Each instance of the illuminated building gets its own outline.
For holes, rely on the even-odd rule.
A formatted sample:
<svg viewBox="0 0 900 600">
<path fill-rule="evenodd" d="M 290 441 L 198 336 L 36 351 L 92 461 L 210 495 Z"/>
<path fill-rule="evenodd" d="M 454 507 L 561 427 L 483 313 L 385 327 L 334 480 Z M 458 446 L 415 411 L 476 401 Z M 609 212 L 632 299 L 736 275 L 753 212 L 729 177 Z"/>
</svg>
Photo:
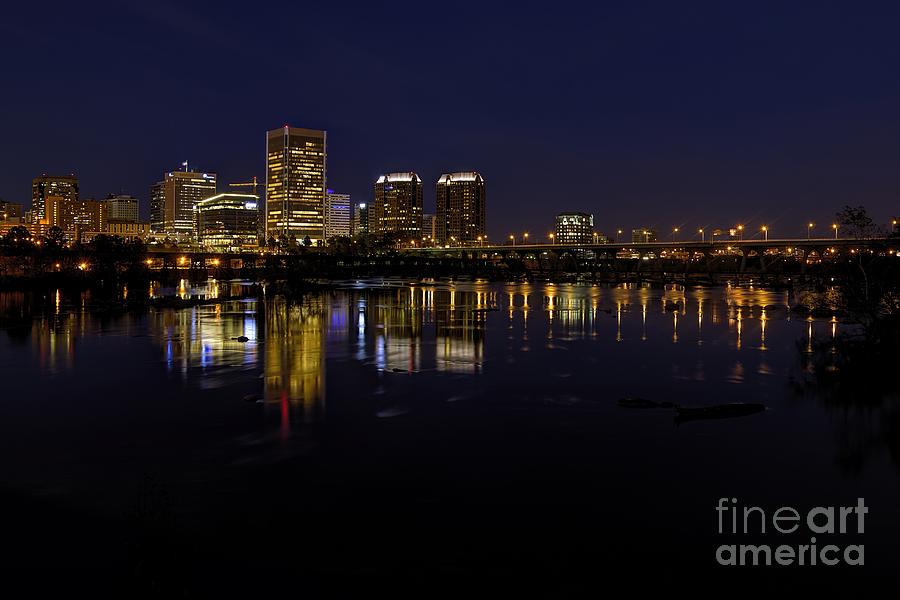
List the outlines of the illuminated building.
<svg viewBox="0 0 900 600">
<path fill-rule="evenodd" d="M 201 245 L 222 250 L 259 246 L 258 230 L 259 216 L 259 196 L 254 194 L 220 193 L 201 201 L 197 205 L 197 238 Z"/>
<path fill-rule="evenodd" d="M 163 180 L 155 184 L 151 189 L 151 229 L 155 233 L 178 238 L 191 238 L 195 231 L 195 207 L 197 203 L 217 193 L 216 174 L 189 171 L 185 161 L 183 171 L 174 171 L 166 173 Z"/>
<path fill-rule="evenodd" d="M 354 206 L 352 218 L 352 235 L 367 235 L 369 231 L 368 222 L 368 208 L 366 203 L 359 203 Z"/>
<path fill-rule="evenodd" d="M 556 221 L 555 242 L 558 244 L 590 244 L 594 242 L 593 215 L 587 213 L 575 212 L 566 212 L 556 215 Z"/>
<path fill-rule="evenodd" d="M 46 224 L 48 228 L 57 227 L 61 229 L 72 239 L 79 239 L 82 233 L 92 232 L 97 233 L 105 231 L 107 222 L 105 202 L 93 200 L 73 200 L 67 197 L 50 195 L 45 198 L 45 218 L 42 222 Z"/>
<path fill-rule="evenodd" d="M 483 178 L 478 172 L 459 172 L 442 174 L 437 183 L 435 237 L 439 244 L 446 245 L 453 241 L 453 245 L 474 245 L 479 243 L 479 238 L 485 235 L 485 183 Z"/>
<path fill-rule="evenodd" d="M 116 221 L 110 220 L 107 222 L 105 234 L 120 237 L 129 241 L 138 240 L 146 240 L 150 234 L 150 224 L 146 222 Z"/>
<path fill-rule="evenodd" d="M 411 172 L 385 174 L 377 178 L 374 188 L 374 201 L 369 208 L 368 220 L 370 234 L 382 236 L 387 235 L 394 235 L 400 243 L 407 243 L 411 240 L 418 240 L 421 236 L 423 195 L 421 179 L 416 173 Z"/>
<path fill-rule="evenodd" d="M 288 239 L 292 237 L 302 243 L 308 236 L 314 244 L 324 239 L 325 232 L 324 211 L 326 196 L 326 131 L 290 127 L 286 125 L 282 128 L 267 132 L 266 177 L 266 236 Z"/>
<path fill-rule="evenodd" d="M 344 194 L 336 193 L 332 190 L 327 190 L 326 196 L 325 213 L 325 238 L 328 239 L 338 236 L 351 236 L 351 199 L 349 194 Z"/>
<path fill-rule="evenodd" d="M 654 230 L 647 228 L 638 228 L 632 230 L 632 243 L 651 243 L 657 241 L 657 235 Z"/>
<path fill-rule="evenodd" d="M 43 220 L 46 215 L 46 200 L 48 196 L 54 196 L 74 201 L 79 199 L 78 179 L 74 175 L 66 176 L 49 176 L 45 174 L 32 180 L 32 205 L 31 209 L 32 217 L 35 221 Z"/>
<path fill-rule="evenodd" d="M 107 217 L 111 221 L 136 223 L 139 219 L 139 204 L 138 199 L 130 195 L 124 194 L 109 194 L 105 200 L 107 211 Z"/>
<path fill-rule="evenodd" d="M 423 214 L 422 237 L 427 245 L 432 245 L 436 238 L 436 214 Z"/>
<path fill-rule="evenodd" d="M 0 200 L 0 222 L 6 223 L 21 224 L 23 217 L 23 208 L 22 204 L 13 203 Z"/>
</svg>

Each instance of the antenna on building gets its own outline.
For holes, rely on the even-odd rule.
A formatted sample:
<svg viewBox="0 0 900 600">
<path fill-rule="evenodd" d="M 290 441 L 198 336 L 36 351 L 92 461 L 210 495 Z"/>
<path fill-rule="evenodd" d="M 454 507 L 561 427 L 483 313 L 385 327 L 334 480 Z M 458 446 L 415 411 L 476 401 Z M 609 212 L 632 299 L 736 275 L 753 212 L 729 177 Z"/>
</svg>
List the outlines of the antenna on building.
<svg viewBox="0 0 900 600">
<path fill-rule="evenodd" d="M 185 172 L 188 172 L 188 162 L 186 159 L 182 164 L 183 167 Z"/>
</svg>

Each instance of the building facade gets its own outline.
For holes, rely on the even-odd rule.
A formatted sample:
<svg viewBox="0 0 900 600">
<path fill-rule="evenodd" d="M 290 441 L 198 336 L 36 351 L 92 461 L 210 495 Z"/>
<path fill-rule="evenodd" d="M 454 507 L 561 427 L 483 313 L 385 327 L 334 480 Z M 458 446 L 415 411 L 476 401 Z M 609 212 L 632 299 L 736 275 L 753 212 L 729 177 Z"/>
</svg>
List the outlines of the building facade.
<svg viewBox="0 0 900 600">
<path fill-rule="evenodd" d="M 88 232 L 98 233 L 106 231 L 107 222 L 105 202 L 94 200 L 73 200 L 68 197 L 50 195 L 45 198 L 45 217 L 42 221 L 48 228 L 57 227 L 63 230 L 70 239 L 79 240 L 82 234 Z"/>
<path fill-rule="evenodd" d="M 435 244 L 436 236 L 436 215 L 431 213 L 423 213 L 422 238 L 423 245 L 432 246 Z"/>
<path fill-rule="evenodd" d="M 308 236 L 314 245 L 325 238 L 325 221 L 327 137 L 325 131 L 285 127 L 267 132 L 266 177 L 266 237 L 293 238 L 302 243 Z"/>
<path fill-rule="evenodd" d="M 24 216 L 23 205 L 21 204 L 4 201 L 0 200 L 0 221 L 7 223 L 12 223 L 19 224 L 23 222 Z"/>
<path fill-rule="evenodd" d="M 377 179 L 374 188 L 374 201 L 369 207 L 368 216 L 369 234 L 382 236 L 391 235 L 396 237 L 399 243 L 407 246 L 413 241 L 417 241 L 421 238 L 423 195 L 421 178 L 414 172 L 384 174 Z"/>
<path fill-rule="evenodd" d="M 654 230 L 647 228 L 638 228 L 632 230 L 632 243 L 651 243 L 657 241 L 657 235 Z"/>
<path fill-rule="evenodd" d="M 369 230 L 368 223 L 368 207 L 366 203 L 357 203 L 353 208 L 351 234 L 355 236 L 361 235 L 363 236 L 368 235 Z"/>
<path fill-rule="evenodd" d="M 105 200 L 107 209 L 107 216 L 110 221 L 125 222 L 129 222 L 134 223 L 139 221 L 139 204 L 138 199 L 130 195 L 124 194 L 109 194 Z"/>
<path fill-rule="evenodd" d="M 351 208 L 351 198 L 349 194 L 345 194 L 337 193 L 332 190 L 327 190 L 326 196 L 325 213 L 325 238 L 328 239 L 339 236 L 350 236 L 352 223 Z"/>
<path fill-rule="evenodd" d="M 150 224 L 147 222 L 115 221 L 111 220 L 107 222 L 105 233 L 131 241 L 138 240 L 145 241 L 150 235 Z"/>
<path fill-rule="evenodd" d="M 437 181 L 435 238 L 440 245 L 450 244 L 460 246 L 477 245 L 485 235 L 485 183 L 483 177 L 476 172 L 443 173 Z"/>
<path fill-rule="evenodd" d="M 556 219 L 555 242 L 559 244 L 589 244 L 594 243 L 594 220 L 592 214 L 577 212 L 565 212 L 557 215 Z"/>
<path fill-rule="evenodd" d="M 203 200 L 197 204 L 197 240 L 201 245 L 221 250 L 258 247 L 259 243 L 258 231 L 259 217 L 259 196 L 254 194 L 220 193 Z"/>
<path fill-rule="evenodd" d="M 32 200 L 31 215 L 35 222 L 43 220 L 46 216 L 46 201 L 48 196 L 53 196 L 70 200 L 74 202 L 79 199 L 79 192 L 78 179 L 74 175 L 64 176 L 52 176 L 44 174 L 32 180 Z"/>
<path fill-rule="evenodd" d="M 190 238 L 194 236 L 196 228 L 195 215 L 195 208 L 198 203 L 216 194 L 217 188 L 216 174 L 184 170 L 186 171 L 172 171 L 165 174 L 163 179 L 151 187 L 151 228 L 154 233 L 177 238 Z"/>
</svg>

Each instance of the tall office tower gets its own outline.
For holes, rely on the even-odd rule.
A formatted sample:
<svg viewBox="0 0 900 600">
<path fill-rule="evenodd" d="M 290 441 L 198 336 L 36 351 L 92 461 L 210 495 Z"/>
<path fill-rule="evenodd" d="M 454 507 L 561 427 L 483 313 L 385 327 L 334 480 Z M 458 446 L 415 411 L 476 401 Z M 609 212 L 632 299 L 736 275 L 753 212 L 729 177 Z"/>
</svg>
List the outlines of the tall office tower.
<svg viewBox="0 0 900 600">
<path fill-rule="evenodd" d="M 178 237 L 192 237 L 195 232 L 195 208 L 199 202 L 216 194 L 216 174 L 196 172 L 188 170 L 187 163 L 184 163 L 185 170 L 165 173 L 163 180 L 151 187 L 151 227 L 153 232 Z"/>
<path fill-rule="evenodd" d="M 331 190 L 327 190 L 326 196 L 325 215 L 325 238 L 328 239 L 338 236 L 347 236 L 351 235 L 351 212 L 350 195 L 337 193 Z"/>
<path fill-rule="evenodd" d="M 150 224 L 152 233 L 163 233 L 164 221 L 164 207 L 165 203 L 164 182 L 157 182 L 151 186 L 150 193 Z"/>
<path fill-rule="evenodd" d="M 135 223 L 139 220 L 139 204 L 138 199 L 130 195 L 124 194 L 109 194 L 106 199 L 107 216 L 110 221 Z"/>
<path fill-rule="evenodd" d="M 458 172 L 444 174 L 438 179 L 436 201 L 436 239 L 439 244 L 445 245 L 451 242 L 455 245 L 477 245 L 485 233 L 485 183 L 483 178 L 478 172 Z"/>
<path fill-rule="evenodd" d="M 647 228 L 638 228 L 632 230 L 632 243 L 651 243 L 657 241 L 657 235 L 654 230 Z"/>
<path fill-rule="evenodd" d="M 436 214 L 427 213 L 423 215 L 422 238 L 423 243 L 430 246 L 434 244 L 436 233 Z"/>
<path fill-rule="evenodd" d="M 423 195 L 421 179 L 416 173 L 412 172 L 386 174 L 379 177 L 374 185 L 374 201 L 369 207 L 369 232 L 374 235 L 395 235 L 401 244 L 408 244 L 412 241 L 418 241 L 421 236 Z"/>
<path fill-rule="evenodd" d="M 49 176 L 45 174 L 32 180 L 32 205 L 31 209 L 32 217 L 37 223 L 46 217 L 46 197 L 53 196 L 65 198 L 76 202 L 79 198 L 78 178 L 73 175 L 65 176 Z"/>
<path fill-rule="evenodd" d="M 555 241 L 559 244 L 590 244 L 594 242 L 593 215 L 587 213 L 573 212 L 559 213 L 556 218 L 556 224 Z"/>
<path fill-rule="evenodd" d="M 308 237 L 315 244 L 324 238 L 324 214 L 326 191 L 326 131 L 290 127 L 286 125 L 282 128 L 267 132 L 266 177 L 266 237 L 287 238 L 293 237 L 301 243 Z"/>
<path fill-rule="evenodd" d="M 355 236 L 358 235 L 368 235 L 369 231 L 368 220 L 368 207 L 366 203 L 359 203 L 353 206 L 352 225 L 352 229 L 351 234 Z"/>
</svg>

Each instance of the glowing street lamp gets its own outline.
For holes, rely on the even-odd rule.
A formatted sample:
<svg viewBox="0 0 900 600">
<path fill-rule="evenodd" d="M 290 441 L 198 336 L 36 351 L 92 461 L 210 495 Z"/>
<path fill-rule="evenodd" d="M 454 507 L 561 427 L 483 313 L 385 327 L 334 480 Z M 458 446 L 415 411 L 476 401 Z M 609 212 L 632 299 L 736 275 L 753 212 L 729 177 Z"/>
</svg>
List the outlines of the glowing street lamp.
<svg viewBox="0 0 900 600">
<path fill-rule="evenodd" d="M 676 241 L 676 234 L 677 234 L 679 230 L 676 226 L 673 230 L 672 236 L 673 242 Z"/>
<path fill-rule="evenodd" d="M 765 225 L 764 224 L 761 228 L 761 230 L 764 234 L 766 242 L 768 239 L 768 227 Z"/>
<path fill-rule="evenodd" d="M 739 241 L 742 241 L 743 232 L 744 226 L 740 224 L 738 224 L 737 227 L 738 233 L 739 231 Z"/>
<path fill-rule="evenodd" d="M 527 245 L 528 241 L 528 236 L 529 236 L 528 232 L 525 232 L 523 235 L 523 243 Z"/>
<path fill-rule="evenodd" d="M 697 231 L 700 233 L 701 237 L 701 242 L 705 242 L 705 233 L 703 228 L 701 228 Z"/>
<path fill-rule="evenodd" d="M 616 242 L 618 243 L 619 239 L 619 236 L 624 232 L 620 229 L 617 230 Z"/>
<path fill-rule="evenodd" d="M 810 222 L 809 222 L 807 226 L 807 239 L 809 240 L 811 236 L 811 230 L 814 226 L 814 223 Z"/>
<path fill-rule="evenodd" d="M 515 244 L 515 240 L 514 235 L 510 235 L 509 237 L 510 241 L 510 244 L 513 245 Z"/>
<path fill-rule="evenodd" d="M 551 244 L 555 244 L 555 237 L 554 233 L 551 233 L 550 232 L 549 237 Z"/>
<path fill-rule="evenodd" d="M 833 223 L 832 226 L 832 227 L 834 231 L 834 235 L 835 239 L 839 239 L 838 238 L 839 225 L 837 223 Z"/>
</svg>

